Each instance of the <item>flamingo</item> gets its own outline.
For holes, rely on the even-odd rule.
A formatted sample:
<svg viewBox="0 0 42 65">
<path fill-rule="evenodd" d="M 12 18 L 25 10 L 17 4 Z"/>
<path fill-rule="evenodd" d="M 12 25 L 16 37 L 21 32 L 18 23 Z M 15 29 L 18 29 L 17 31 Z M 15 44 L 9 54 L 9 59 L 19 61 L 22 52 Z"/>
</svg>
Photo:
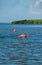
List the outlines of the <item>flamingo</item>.
<svg viewBox="0 0 42 65">
<path fill-rule="evenodd" d="M 21 38 L 26 38 L 28 36 L 26 34 L 22 34 L 18 37 Z"/>
<path fill-rule="evenodd" d="M 14 29 L 14 32 L 16 32 L 16 29 Z"/>
</svg>

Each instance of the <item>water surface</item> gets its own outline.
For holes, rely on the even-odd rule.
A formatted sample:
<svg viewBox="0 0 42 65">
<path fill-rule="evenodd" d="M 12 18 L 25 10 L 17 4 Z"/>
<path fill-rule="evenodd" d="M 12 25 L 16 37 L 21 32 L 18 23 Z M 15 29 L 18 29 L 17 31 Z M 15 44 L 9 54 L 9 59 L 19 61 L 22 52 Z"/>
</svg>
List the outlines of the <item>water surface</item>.
<svg viewBox="0 0 42 65">
<path fill-rule="evenodd" d="M 42 25 L 20 25 L 6 24 L 0 24 L 0 65 L 42 65 Z M 23 34 L 23 33 L 27 35 L 27 38 L 21 39 L 17 37 L 21 34 Z M 16 32 L 13 32 L 13 29 L 16 28 Z"/>
</svg>

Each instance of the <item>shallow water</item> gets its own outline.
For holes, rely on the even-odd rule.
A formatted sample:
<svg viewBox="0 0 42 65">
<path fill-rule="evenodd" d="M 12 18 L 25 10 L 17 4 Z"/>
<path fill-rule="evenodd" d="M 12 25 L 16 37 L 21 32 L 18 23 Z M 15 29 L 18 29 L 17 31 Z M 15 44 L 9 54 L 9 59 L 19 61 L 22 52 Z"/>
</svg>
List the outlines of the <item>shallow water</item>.
<svg viewBox="0 0 42 65">
<path fill-rule="evenodd" d="M 42 65 L 42 25 L 19 25 L 5 24 L 0 24 L 0 65 Z M 23 39 L 18 38 L 19 35 L 22 34 L 23 33 L 27 34 L 27 38 L 23 38 Z M 16 28 L 16 32 L 13 32 L 13 29 Z"/>
</svg>

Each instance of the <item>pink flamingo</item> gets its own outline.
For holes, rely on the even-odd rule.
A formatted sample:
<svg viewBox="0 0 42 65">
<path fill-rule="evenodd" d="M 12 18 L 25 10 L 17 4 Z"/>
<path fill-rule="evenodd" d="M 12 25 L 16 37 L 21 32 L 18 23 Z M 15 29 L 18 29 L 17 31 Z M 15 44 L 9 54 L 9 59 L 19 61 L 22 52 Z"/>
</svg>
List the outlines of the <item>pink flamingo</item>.
<svg viewBox="0 0 42 65">
<path fill-rule="evenodd" d="M 26 34 L 22 34 L 18 37 L 21 38 L 26 38 L 28 36 Z"/>
<path fill-rule="evenodd" d="M 14 29 L 14 32 L 16 32 L 16 29 Z"/>
</svg>

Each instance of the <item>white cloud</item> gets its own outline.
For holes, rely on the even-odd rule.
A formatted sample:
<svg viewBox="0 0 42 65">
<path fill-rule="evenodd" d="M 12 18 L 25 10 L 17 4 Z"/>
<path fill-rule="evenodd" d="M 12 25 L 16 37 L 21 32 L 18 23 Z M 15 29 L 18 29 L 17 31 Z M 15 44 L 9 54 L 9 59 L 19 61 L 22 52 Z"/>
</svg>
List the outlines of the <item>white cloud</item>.
<svg viewBox="0 0 42 65">
<path fill-rule="evenodd" d="M 35 6 L 38 6 L 42 1 L 42 0 L 36 0 Z"/>
<path fill-rule="evenodd" d="M 40 12 L 36 11 L 33 10 L 33 6 L 31 4 L 30 8 L 30 12 L 33 14 L 40 14 Z"/>
<path fill-rule="evenodd" d="M 41 14 L 42 16 L 42 8 L 39 8 L 39 5 L 41 7 L 40 3 L 42 3 L 42 0 L 36 0 L 35 4 L 30 6 L 30 11 L 32 14 L 36 14 L 40 15 Z"/>
</svg>

